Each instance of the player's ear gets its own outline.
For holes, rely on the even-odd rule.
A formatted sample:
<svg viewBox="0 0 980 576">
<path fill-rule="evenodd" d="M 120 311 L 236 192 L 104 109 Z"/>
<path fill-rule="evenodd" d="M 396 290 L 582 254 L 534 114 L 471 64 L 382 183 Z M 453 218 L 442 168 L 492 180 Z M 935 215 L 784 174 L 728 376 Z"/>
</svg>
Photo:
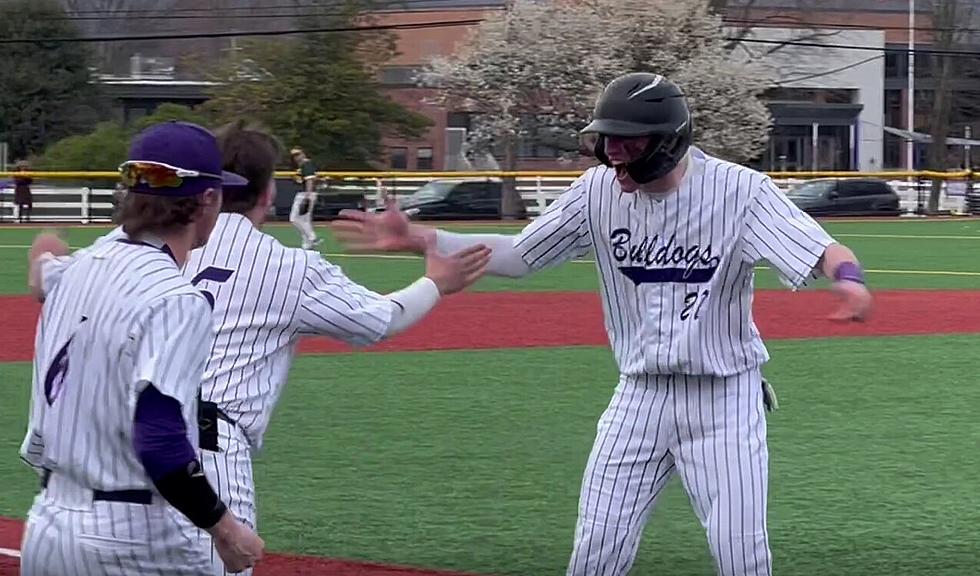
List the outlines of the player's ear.
<svg viewBox="0 0 980 576">
<path fill-rule="evenodd" d="M 205 208 L 214 206 L 220 210 L 223 198 L 222 189 L 220 188 L 208 188 L 201 196 L 200 205 Z"/>
<path fill-rule="evenodd" d="M 261 194 L 258 200 L 259 204 L 264 208 L 268 208 L 274 204 L 277 193 L 277 186 L 274 178 L 270 178 L 269 182 L 265 190 Z"/>
</svg>

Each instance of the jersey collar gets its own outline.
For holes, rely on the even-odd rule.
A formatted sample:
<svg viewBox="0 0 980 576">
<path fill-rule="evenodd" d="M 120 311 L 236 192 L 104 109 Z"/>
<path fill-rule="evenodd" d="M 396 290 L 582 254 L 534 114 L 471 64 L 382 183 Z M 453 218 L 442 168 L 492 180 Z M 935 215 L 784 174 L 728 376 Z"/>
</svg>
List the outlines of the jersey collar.
<svg viewBox="0 0 980 576">
<path fill-rule="evenodd" d="M 119 238 L 115 241 L 126 244 L 147 246 L 158 249 L 169 256 L 174 261 L 175 265 L 177 262 L 176 258 L 169 246 L 160 238 L 151 234 L 144 235 L 140 240 L 137 240 L 128 238 Z"/>
</svg>

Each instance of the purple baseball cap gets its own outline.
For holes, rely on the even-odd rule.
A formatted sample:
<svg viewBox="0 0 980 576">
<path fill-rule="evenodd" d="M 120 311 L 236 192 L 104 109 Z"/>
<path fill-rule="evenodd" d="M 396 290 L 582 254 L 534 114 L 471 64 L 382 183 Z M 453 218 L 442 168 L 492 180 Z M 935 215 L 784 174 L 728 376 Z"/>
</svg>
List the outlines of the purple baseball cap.
<svg viewBox="0 0 980 576">
<path fill-rule="evenodd" d="M 200 172 L 195 176 L 181 176 L 181 183 L 177 186 L 152 187 L 144 181 L 139 181 L 129 187 L 134 193 L 178 197 L 194 196 L 212 188 L 245 186 L 249 181 L 242 176 L 223 170 L 223 156 L 216 138 L 209 130 L 195 124 L 175 120 L 154 125 L 140 132 L 134 139 L 131 145 L 127 162 L 144 162 L 165 164 L 182 170 Z"/>
</svg>

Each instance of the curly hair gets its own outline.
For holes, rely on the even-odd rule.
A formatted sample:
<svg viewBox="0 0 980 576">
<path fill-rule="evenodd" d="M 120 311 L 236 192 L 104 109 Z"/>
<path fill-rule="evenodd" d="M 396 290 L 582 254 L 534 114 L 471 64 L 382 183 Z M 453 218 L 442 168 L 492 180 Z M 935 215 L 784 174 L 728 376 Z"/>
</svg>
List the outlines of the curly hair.
<svg viewBox="0 0 980 576">
<path fill-rule="evenodd" d="M 135 237 L 145 233 L 161 234 L 169 232 L 192 223 L 200 205 L 200 196 L 173 198 L 128 192 L 120 200 L 115 219 L 117 224 L 121 224 L 125 233 L 131 237 Z"/>
</svg>

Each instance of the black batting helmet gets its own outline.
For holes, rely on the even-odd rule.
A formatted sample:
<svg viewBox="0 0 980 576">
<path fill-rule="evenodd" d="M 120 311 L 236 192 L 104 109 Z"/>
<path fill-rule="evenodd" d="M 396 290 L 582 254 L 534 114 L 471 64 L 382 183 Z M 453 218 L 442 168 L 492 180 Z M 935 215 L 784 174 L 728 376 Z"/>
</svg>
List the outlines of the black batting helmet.
<svg viewBox="0 0 980 576">
<path fill-rule="evenodd" d="M 608 84 L 599 97 L 594 109 L 592 122 L 582 130 L 582 134 L 597 134 L 592 152 L 606 166 L 613 166 L 605 153 L 605 136 L 632 137 L 650 136 L 650 140 L 642 156 L 626 165 L 626 170 L 634 182 L 642 184 L 661 178 L 675 168 L 690 148 L 692 137 L 692 119 L 684 94 L 676 84 L 661 75 L 640 72 L 622 75 Z"/>
</svg>

